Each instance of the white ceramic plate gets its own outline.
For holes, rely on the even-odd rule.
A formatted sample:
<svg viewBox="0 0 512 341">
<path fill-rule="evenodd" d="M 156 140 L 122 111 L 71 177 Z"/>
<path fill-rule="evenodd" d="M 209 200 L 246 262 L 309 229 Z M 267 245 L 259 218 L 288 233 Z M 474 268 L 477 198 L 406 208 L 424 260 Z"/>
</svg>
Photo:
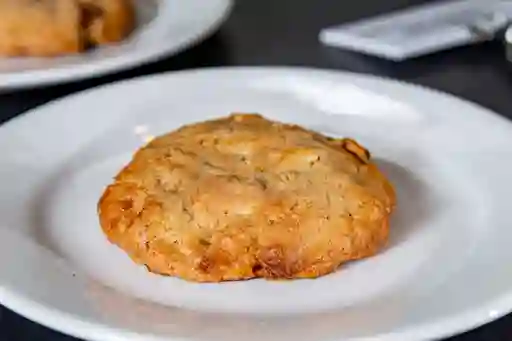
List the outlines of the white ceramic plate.
<svg viewBox="0 0 512 341">
<path fill-rule="evenodd" d="M 209 340 L 230 341 L 423 340 L 442 337 L 480 325 L 506 313 L 512 308 L 512 258 L 510 216 L 512 125 L 487 110 L 443 94 L 397 82 L 347 73 L 287 68 L 230 68 L 181 72 L 127 82 L 81 93 L 36 109 L 0 127 L 0 289 L 0 303 L 37 322 L 72 335 L 96 341 L 190 341 Z M 123 252 L 108 243 L 99 229 L 95 205 L 105 185 L 146 139 L 184 124 L 224 115 L 234 111 L 260 112 L 271 118 L 301 124 L 332 135 L 355 137 L 368 147 L 398 189 L 398 207 L 388 248 L 376 257 L 352 263 L 334 274 L 318 279 L 287 282 L 248 281 L 219 284 L 196 284 L 150 274 L 130 261 Z"/>
<path fill-rule="evenodd" d="M 134 0 L 137 7 L 137 29 L 131 36 L 122 43 L 99 48 L 83 54 L 52 58 L 0 58 L 0 90 L 31 87 L 77 80 L 100 75 L 133 67 L 176 53 L 205 38 L 216 30 L 228 15 L 232 6 L 232 0 Z"/>
</svg>

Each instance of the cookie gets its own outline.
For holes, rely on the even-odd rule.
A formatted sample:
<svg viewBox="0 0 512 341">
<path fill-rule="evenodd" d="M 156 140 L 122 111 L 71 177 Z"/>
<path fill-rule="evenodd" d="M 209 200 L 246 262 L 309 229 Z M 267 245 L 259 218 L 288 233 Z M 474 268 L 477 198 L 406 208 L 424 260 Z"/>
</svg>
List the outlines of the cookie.
<svg viewBox="0 0 512 341">
<path fill-rule="evenodd" d="M 134 9 L 131 2 L 127 0 L 77 0 L 82 11 L 82 22 L 85 38 L 88 44 L 95 46 L 102 45 L 114 42 L 119 42 L 129 35 L 133 29 L 135 24 L 135 18 Z"/>
<path fill-rule="evenodd" d="M 98 203 L 98 211 L 101 227 L 107 238 L 122 249 L 137 263 L 146 266 L 151 272 L 178 277 L 189 281 L 210 282 L 241 280 L 259 277 L 273 279 L 314 278 L 333 272 L 343 263 L 374 255 L 386 244 L 389 231 L 389 219 L 396 203 L 393 187 L 372 161 L 369 152 L 354 140 L 330 138 L 298 126 L 275 122 L 255 114 L 235 114 L 224 118 L 188 125 L 155 139 L 139 150 L 105 190 Z"/>
<path fill-rule="evenodd" d="M 48 57 L 82 52 L 91 47 L 117 42 L 128 36 L 134 28 L 134 13 L 132 0 L 0 0 L 0 56 L 31 56 Z"/>
<path fill-rule="evenodd" d="M 0 55 L 7 56 L 47 56 L 77 52 L 81 50 L 82 46 L 80 31 L 80 10 L 73 0 L 43 0 L 39 1 L 29 0 L 0 0 Z"/>
</svg>

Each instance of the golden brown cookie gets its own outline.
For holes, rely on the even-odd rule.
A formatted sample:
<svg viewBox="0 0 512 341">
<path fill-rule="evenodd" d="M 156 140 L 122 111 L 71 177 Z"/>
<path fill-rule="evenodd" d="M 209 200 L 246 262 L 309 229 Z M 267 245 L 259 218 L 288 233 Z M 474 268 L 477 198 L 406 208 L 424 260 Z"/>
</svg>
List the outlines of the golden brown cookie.
<svg viewBox="0 0 512 341">
<path fill-rule="evenodd" d="M 128 0 L 0 0 L 0 56 L 37 56 L 46 57 L 81 52 L 92 46 L 101 45 L 120 41 L 130 33 L 134 26 L 133 4 Z"/>
<path fill-rule="evenodd" d="M 88 43 L 94 46 L 98 45 L 102 45 L 114 42 L 119 42 L 129 35 L 133 29 L 135 24 L 135 20 L 134 9 L 131 0 L 78 0 L 80 8 L 82 9 L 82 24 Z"/>
<path fill-rule="evenodd" d="M 29 0 L 0 0 L 0 55 L 7 56 L 43 56 L 77 52 L 81 50 L 80 21 L 80 12 L 74 1 L 66 0 L 44 0 L 39 1 Z"/>
<path fill-rule="evenodd" d="M 313 278 L 332 272 L 345 262 L 373 255 L 386 243 L 389 229 L 389 218 L 395 204 L 395 194 L 392 186 L 371 161 L 369 152 L 351 139 L 333 139 L 297 126 L 270 121 L 259 115 L 237 114 L 225 118 L 189 125 L 155 139 L 136 153 L 131 161 L 116 177 L 114 183 L 107 187 L 98 204 L 98 210 L 102 229 L 110 241 L 126 251 L 135 262 L 146 265 L 151 272 L 180 277 L 190 281 L 212 282 L 260 277 L 276 279 Z"/>
</svg>

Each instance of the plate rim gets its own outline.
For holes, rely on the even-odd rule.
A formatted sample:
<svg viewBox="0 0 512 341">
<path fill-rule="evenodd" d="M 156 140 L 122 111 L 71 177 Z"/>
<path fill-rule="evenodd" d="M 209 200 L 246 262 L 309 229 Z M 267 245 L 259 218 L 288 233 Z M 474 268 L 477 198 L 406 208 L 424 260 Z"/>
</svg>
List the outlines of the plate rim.
<svg viewBox="0 0 512 341">
<path fill-rule="evenodd" d="M 200 30 L 191 35 L 185 40 L 176 45 L 171 44 L 165 45 L 156 51 L 150 50 L 140 50 L 136 53 L 115 55 L 117 56 L 109 57 L 93 63 L 76 64 L 72 63 L 63 67 L 44 69 L 40 69 L 2 74 L 0 71 L 0 91 L 5 91 L 39 87 L 46 85 L 53 85 L 66 83 L 83 80 L 95 77 L 99 77 L 127 70 L 154 62 L 166 56 L 176 55 L 198 44 L 214 34 L 229 17 L 234 7 L 235 0 L 216 0 L 219 4 L 218 13 Z"/>
<path fill-rule="evenodd" d="M 227 66 L 225 67 L 205 67 L 176 71 L 170 71 L 158 74 L 123 80 L 80 91 L 48 102 L 27 111 L 7 121 L 0 125 L 0 135 L 6 129 L 17 129 L 17 125 L 23 122 L 27 115 L 34 114 L 41 110 L 46 110 L 60 105 L 64 102 L 72 102 L 83 96 L 129 86 L 136 86 L 145 82 L 156 82 L 185 75 L 221 73 L 228 72 L 242 73 L 247 72 L 277 72 L 283 74 L 306 74 L 335 75 L 375 82 L 383 82 L 417 90 L 467 106 L 473 107 L 483 115 L 497 119 L 500 124 L 508 124 L 512 129 L 512 122 L 505 117 L 479 104 L 436 89 L 388 77 L 375 75 L 313 67 L 275 66 Z M 94 341 L 118 341 L 122 340 L 143 341 L 169 341 L 167 338 L 120 329 L 104 323 L 93 322 L 85 320 L 78 316 L 40 303 L 10 289 L 2 287 L 0 275 L 0 304 L 20 315 L 25 317 L 32 321 L 49 328 L 74 337 Z M 390 332 L 368 337 L 350 339 L 361 341 L 404 341 L 436 339 L 452 336 L 478 327 L 500 318 L 512 311 L 512 290 L 485 302 L 477 308 L 450 315 Z M 177 337 L 172 337 L 172 341 L 194 341 Z M 496 314 L 488 314 L 492 309 Z"/>
</svg>

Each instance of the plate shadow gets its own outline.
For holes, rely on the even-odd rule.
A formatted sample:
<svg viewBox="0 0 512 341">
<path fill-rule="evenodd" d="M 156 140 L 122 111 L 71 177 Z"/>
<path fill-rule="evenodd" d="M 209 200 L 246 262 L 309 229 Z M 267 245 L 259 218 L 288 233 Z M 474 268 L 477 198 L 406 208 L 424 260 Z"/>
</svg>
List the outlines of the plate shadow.
<svg viewBox="0 0 512 341">
<path fill-rule="evenodd" d="M 381 159 L 376 159 L 375 162 L 379 168 L 391 182 L 395 188 L 397 199 L 397 204 L 391 219 L 389 240 L 387 248 L 391 248 L 405 241 L 412 235 L 422 228 L 429 215 L 436 211 L 435 201 L 432 194 L 424 180 L 419 177 L 410 170 L 396 163 Z"/>
</svg>

